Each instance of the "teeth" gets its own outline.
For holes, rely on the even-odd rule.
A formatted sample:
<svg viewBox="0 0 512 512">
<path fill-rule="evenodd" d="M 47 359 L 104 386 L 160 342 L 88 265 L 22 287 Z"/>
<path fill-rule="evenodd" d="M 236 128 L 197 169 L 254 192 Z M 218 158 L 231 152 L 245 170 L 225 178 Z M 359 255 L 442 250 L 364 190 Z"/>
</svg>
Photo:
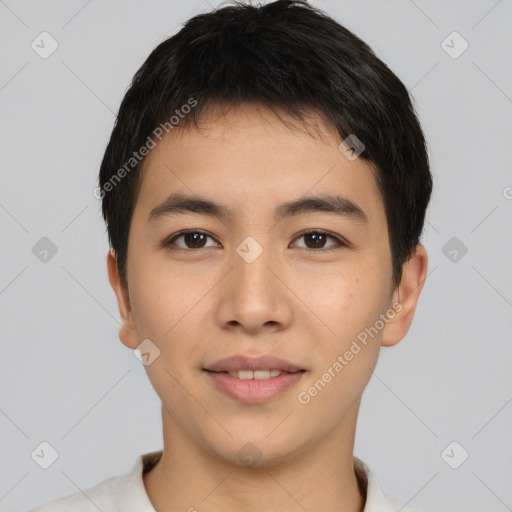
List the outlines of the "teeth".
<svg viewBox="0 0 512 512">
<path fill-rule="evenodd" d="M 279 370 L 274 370 L 257 370 L 256 371 L 246 370 L 233 371 L 227 372 L 233 377 L 238 378 L 242 380 L 248 380 L 252 379 L 261 380 L 279 376 L 282 372 Z"/>
</svg>

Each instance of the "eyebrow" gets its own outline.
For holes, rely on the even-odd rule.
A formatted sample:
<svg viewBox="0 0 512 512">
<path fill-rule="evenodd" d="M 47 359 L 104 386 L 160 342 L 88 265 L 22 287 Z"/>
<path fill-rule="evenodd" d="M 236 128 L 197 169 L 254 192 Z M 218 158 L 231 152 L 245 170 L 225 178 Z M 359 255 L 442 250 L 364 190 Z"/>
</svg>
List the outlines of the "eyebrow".
<svg viewBox="0 0 512 512">
<path fill-rule="evenodd" d="M 368 224 L 368 218 L 362 208 L 348 198 L 338 195 L 318 195 L 314 196 L 307 196 L 278 205 L 274 211 L 274 221 L 278 222 L 284 218 L 304 213 L 321 212 L 331 213 L 362 223 Z M 151 210 L 148 217 L 148 223 L 152 223 L 160 218 L 185 213 L 201 214 L 226 219 L 234 218 L 234 211 L 225 205 L 220 204 L 203 197 L 178 193 L 172 193 L 164 201 Z"/>
</svg>

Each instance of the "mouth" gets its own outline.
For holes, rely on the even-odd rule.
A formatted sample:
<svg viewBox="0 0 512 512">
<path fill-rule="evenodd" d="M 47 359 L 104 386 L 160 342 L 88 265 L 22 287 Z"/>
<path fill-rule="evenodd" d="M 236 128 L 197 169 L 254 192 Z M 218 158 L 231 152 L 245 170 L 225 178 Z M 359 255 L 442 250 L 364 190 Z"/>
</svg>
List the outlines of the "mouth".
<svg viewBox="0 0 512 512">
<path fill-rule="evenodd" d="M 292 372 L 281 372 L 277 375 L 272 377 L 268 376 L 271 373 L 267 370 L 263 370 L 264 377 L 259 372 L 247 371 L 242 370 L 241 372 L 222 372 L 204 371 L 205 375 L 213 385 L 215 390 L 221 393 L 223 396 L 240 403 L 249 404 L 262 404 L 285 394 L 284 392 L 296 386 L 306 372 L 305 370 Z M 256 377 L 247 378 L 255 372 Z M 240 378 L 240 374 L 245 375 L 246 378 Z"/>
<path fill-rule="evenodd" d="M 255 358 L 236 356 L 220 360 L 202 370 L 213 384 L 215 389 L 232 400 L 248 404 L 261 404 L 271 400 L 297 384 L 308 370 L 290 362 L 268 355 Z"/>
<path fill-rule="evenodd" d="M 265 380 L 278 377 L 284 374 L 291 374 L 303 372 L 307 371 L 303 369 L 294 371 L 288 371 L 277 369 L 272 369 L 246 370 L 224 371 L 215 371 L 204 369 L 210 373 L 217 373 L 230 375 L 231 377 L 236 378 L 242 380 Z"/>
<path fill-rule="evenodd" d="M 237 355 L 219 360 L 202 369 L 210 372 L 219 373 L 233 373 L 233 376 L 246 380 L 255 378 L 262 379 L 276 377 L 280 374 L 275 372 L 285 373 L 295 373 L 301 371 L 306 371 L 301 366 L 280 358 L 270 355 L 263 355 L 256 357 L 252 357 L 240 355 Z"/>
</svg>

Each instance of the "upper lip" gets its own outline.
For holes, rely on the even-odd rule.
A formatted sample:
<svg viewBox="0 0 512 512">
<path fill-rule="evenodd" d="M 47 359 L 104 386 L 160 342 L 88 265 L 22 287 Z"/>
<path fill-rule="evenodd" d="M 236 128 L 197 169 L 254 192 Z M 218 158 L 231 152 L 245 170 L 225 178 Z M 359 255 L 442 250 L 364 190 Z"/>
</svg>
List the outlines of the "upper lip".
<svg viewBox="0 0 512 512">
<path fill-rule="evenodd" d="M 275 369 L 287 372 L 296 372 L 304 369 L 290 362 L 271 355 L 264 355 L 257 357 L 250 357 L 237 355 L 219 360 L 205 368 L 205 370 L 215 372 L 246 370 L 262 370 Z"/>
</svg>

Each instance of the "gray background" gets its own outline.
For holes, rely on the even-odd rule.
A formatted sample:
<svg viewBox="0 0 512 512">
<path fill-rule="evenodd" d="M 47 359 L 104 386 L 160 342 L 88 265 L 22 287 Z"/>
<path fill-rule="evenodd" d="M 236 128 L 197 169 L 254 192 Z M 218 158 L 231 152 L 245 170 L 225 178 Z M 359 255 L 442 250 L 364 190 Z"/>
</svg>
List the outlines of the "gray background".
<svg viewBox="0 0 512 512">
<path fill-rule="evenodd" d="M 106 273 L 107 240 L 98 202 L 93 196 L 99 166 L 121 99 L 134 73 L 157 43 L 176 32 L 187 18 L 218 4 L 213 0 L 175 1 L 0 1 L 0 106 L 2 110 L 0 216 L 2 243 L 0 273 L 1 342 L 0 407 L 0 511 L 18 511 L 84 489 L 108 477 L 130 470 L 138 454 L 162 448 L 159 402 L 138 359 L 118 339 L 118 310 Z M 423 240 L 429 254 L 429 273 L 411 330 L 398 346 L 382 350 L 379 364 L 364 395 L 354 453 L 368 463 L 387 493 L 398 496 L 424 512 L 512 511 L 512 282 L 511 261 L 512 175 L 511 171 L 512 109 L 512 5 L 510 1 L 315 0 L 318 5 L 366 41 L 411 90 L 429 143 L 435 186 Z M 54 464 L 44 471 L 30 456 L 44 440 L 60 453 Z M 60 47 L 44 60 L 30 46 L 42 31 L 48 31 Z M 457 59 L 449 56 L 441 43 L 456 30 L 470 45 Z M 43 263 L 31 250 L 42 237 L 48 237 L 58 250 Z M 452 52 L 461 50 L 461 40 L 447 41 Z M 460 463 L 465 449 L 470 457 L 456 469 L 448 466 Z M 460 444 L 444 452 L 453 440 Z"/>
</svg>

